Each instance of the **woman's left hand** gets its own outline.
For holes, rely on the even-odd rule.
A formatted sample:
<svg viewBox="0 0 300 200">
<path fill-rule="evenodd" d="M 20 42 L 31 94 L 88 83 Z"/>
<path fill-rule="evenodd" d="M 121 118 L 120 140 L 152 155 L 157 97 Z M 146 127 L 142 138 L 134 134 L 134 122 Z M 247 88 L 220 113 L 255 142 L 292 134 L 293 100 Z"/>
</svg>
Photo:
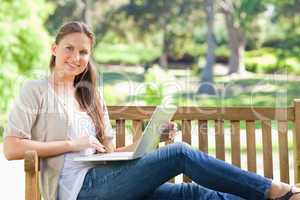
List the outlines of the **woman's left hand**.
<svg viewBox="0 0 300 200">
<path fill-rule="evenodd" d="M 175 122 L 169 122 L 165 124 L 162 127 L 162 132 L 160 134 L 160 140 L 161 142 L 170 141 L 174 141 L 176 134 L 177 130 L 177 126 Z"/>
</svg>

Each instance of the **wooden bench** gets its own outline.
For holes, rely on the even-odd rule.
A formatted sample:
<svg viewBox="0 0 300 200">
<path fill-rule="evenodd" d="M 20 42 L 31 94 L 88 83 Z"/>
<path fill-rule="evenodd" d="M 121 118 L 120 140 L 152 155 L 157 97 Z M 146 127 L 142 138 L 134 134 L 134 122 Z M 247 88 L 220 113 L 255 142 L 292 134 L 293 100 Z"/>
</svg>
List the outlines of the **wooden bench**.
<svg viewBox="0 0 300 200">
<path fill-rule="evenodd" d="M 193 123 L 197 125 L 195 129 L 199 150 L 210 153 L 211 143 L 215 152 L 213 155 L 220 159 L 228 161 L 229 158 L 232 164 L 241 167 L 241 156 L 246 154 L 247 164 L 247 170 L 257 173 L 258 167 L 257 144 L 262 143 L 262 160 L 263 176 L 273 178 L 274 172 L 272 143 L 274 135 L 278 138 L 278 150 L 279 164 L 280 180 L 287 183 L 291 182 L 291 174 L 294 174 L 294 182 L 300 183 L 300 100 L 294 100 L 294 106 L 286 108 L 254 107 L 211 107 L 207 108 L 201 107 L 179 107 L 173 118 L 181 127 L 181 131 L 182 141 L 192 144 L 192 136 L 194 141 L 195 133 L 192 134 Z M 120 147 L 125 145 L 126 128 L 125 124 L 132 123 L 132 131 L 133 141 L 136 141 L 141 135 L 143 127 L 143 122 L 147 121 L 156 107 L 151 106 L 108 106 L 110 118 L 116 126 L 116 147 Z M 26 186 L 25 191 L 26 200 L 37 200 L 41 199 L 38 186 L 39 171 L 38 162 L 38 157 L 35 151 L 26 152 L 25 159 Z M 288 123 L 293 127 L 293 170 L 290 170 L 289 165 L 288 136 Z M 258 132 L 256 128 L 258 122 L 261 126 L 261 135 L 262 141 L 257 141 L 257 136 Z M 244 137 L 241 141 L 241 122 L 245 123 L 246 132 Z M 229 128 L 230 132 L 229 136 L 224 134 L 224 123 L 230 124 Z M 277 134 L 271 134 L 271 123 L 277 124 Z M 209 141 L 210 138 L 209 133 L 210 128 L 214 128 L 213 142 Z M 241 152 L 245 138 L 246 140 L 246 153 Z M 230 137 L 230 145 L 226 145 L 225 137 Z M 228 151 L 226 151 L 228 146 L 230 146 L 230 156 L 226 157 Z M 189 181 L 185 176 L 183 181 Z"/>
</svg>

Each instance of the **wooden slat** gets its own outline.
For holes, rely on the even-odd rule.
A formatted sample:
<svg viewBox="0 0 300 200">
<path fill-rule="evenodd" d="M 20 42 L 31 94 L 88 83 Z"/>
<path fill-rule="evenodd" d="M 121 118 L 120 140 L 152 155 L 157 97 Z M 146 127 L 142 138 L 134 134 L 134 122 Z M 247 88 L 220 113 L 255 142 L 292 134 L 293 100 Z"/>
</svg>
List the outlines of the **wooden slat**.
<svg viewBox="0 0 300 200">
<path fill-rule="evenodd" d="M 294 108 L 292 107 L 286 109 L 284 108 L 262 107 L 253 107 L 249 108 L 245 107 L 228 107 L 224 108 L 218 107 L 178 107 L 177 111 L 174 116 L 172 120 L 216 120 L 220 119 L 227 120 L 274 120 L 283 120 L 294 121 L 295 116 L 294 113 Z M 142 120 L 150 118 L 156 106 L 138 106 L 140 107 L 132 106 L 110 106 L 108 107 L 110 119 L 114 120 L 122 118 L 128 120 Z"/>
<path fill-rule="evenodd" d="M 189 144 L 191 144 L 191 120 L 182 120 L 182 137 L 183 141 Z"/>
<path fill-rule="evenodd" d="M 278 124 L 278 136 L 279 150 L 279 154 L 280 172 L 280 179 L 282 182 L 289 183 L 289 163 L 288 144 L 288 122 L 286 121 L 279 121 Z"/>
<path fill-rule="evenodd" d="M 125 146 L 125 120 L 121 119 L 122 120 L 116 120 L 116 148 Z"/>
<path fill-rule="evenodd" d="M 263 154 L 264 172 L 264 176 L 269 178 L 273 178 L 273 165 L 272 146 L 272 142 L 271 125 L 271 121 L 262 121 L 262 130 L 263 150 Z"/>
<path fill-rule="evenodd" d="M 294 125 L 293 138 L 293 142 L 294 150 L 293 148 L 294 156 L 294 171 L 295 183 L 299 183 L 300 181 L 300 100 L 298 99 L 296 100 L 294 100 L 295 118 Z"/>
<path fill-rule="evenodd" d="M 208 153 L 208 134 L 207 121 L 203 121 L 199 120 L 198 123 L 198 134 L 199 146 L 199 150 L 201 150 L 203 152 Z"/>
<path fill-rule="evenodd" d="M 26 151 L 24 156 L 24 160 L 25 180 L 25 200 L 40 200 L 41 198 L 40 192 L 39 189 L 39 163 L 38 156 L 36 151 Z"/>
<path fill-rule="evenodd" d="M 257 171 L 257 166 L 256 161 L 257 163 L 256 154 L 256 146 L 255 129 L 255 122 L 253 121 L 246 121 L 246 129 L 247 147 L 247 165 L 248 171 L 255 172 Z"/>
<path fill-rule="evenodd" d="M 232 164 L 236 166 L 241 167 L 241 159 L 240 142 L 240 122 L 238 121 L 231 121 L 231 154 Z"/>
<path fill-rule="evenodd" d="M 165 141 L 165 145 L 168 145 L 173 143 L 174 142 L 170 140 L 166 140 L 168 141 Z M 171 178 L 168 182 L 173 183 L 175 183 L 175 177 Z M 174 121 L 173 120 L 173 122 L 174 122 Z"/>
<path fill-rule="evenodd" d="M 191 120 L 182 120 L 182 140 L 187 143 L 190 144 L 191 144 Z M 183 181 L 186 182 L 191 182 L 191 180 L 187 177 L 184 174 L 183 178 Z"/>
<path fill-rule="evenodd" d="M 219 121 L 215 121 L 215 134 L 216 152 L 216 156 L 218 159 L 225 160 L 225 147 L 224 130 L 224 121 L 222 120 L 217 120 Z"/>
<path fill-rule="evenodd" d="M 133 131 L 133 142 L 139 141 L 137 140 L 141 137 L 142 133 L 143 124 L 141 120 L 134 120 L 132 121 Z"/>
</svg>

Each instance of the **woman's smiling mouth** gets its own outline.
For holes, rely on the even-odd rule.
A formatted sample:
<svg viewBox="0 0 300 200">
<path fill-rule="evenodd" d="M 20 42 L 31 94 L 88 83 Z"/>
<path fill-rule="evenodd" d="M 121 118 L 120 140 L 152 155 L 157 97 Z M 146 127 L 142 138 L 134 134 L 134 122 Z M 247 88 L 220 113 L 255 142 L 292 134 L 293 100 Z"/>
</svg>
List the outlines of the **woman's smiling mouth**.
<svg viewBox="0 0 300 200">
<path fill-rule="evenodd" d="M 71 69 L 75 69 L 79 67 L 79 65 L 74 64 L 66 62 L 68 63 L 66 63 Z"/>
</svg>

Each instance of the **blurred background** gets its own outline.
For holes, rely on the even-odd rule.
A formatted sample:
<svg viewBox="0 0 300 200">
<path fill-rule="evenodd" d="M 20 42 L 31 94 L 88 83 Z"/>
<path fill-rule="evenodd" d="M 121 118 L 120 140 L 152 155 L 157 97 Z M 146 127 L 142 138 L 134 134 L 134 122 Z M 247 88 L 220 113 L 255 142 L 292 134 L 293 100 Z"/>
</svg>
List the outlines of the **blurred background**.
<svg viewBox="0 0 300 200">
<path fill-rule="evenodd" d="M 18 92 L 21 84 L 25 79 L 36 78 L 47 73 L 50 54 L 49 48 L 54 39 L 56 32 L 63 23 L 72 20 L 79 20 L 89 24 L 97 38 L 92 61 L 97 66 L 102 91 L 108 105 L 158 105 L 167 97 L 178 105 L 217 106 L 241 106 L 245 105 L 274 106 L 288 106 L 300 91 L 298 84 L 300 72 L 299 64 L 300 60 L 300 0 L 150 0 L 17 0 L 0 0 L 0 7 L 0 108 L 1 116 L 0 136 L 6 123 L 7 114 L 13 99 Z"/>
<path fill-rule="evenodd" d="M 1 121 L 0 136 L 7 119 L 7 114 L 12 102 L 24 80 L 41 76 L 48 73 L 48 64 L 50 56 L 49 48 L 54 39 L 56 32 L 63 23 L 72 20 L 79 20 L 89 24 L 96 36 L 96 43 L 93 55 L 93 62 L 97 67 L 100 83 L 107 105 L 156 105 L 163 102 L 166 97 L 178 105 L 217 106 L 241 106 L 245 105 L 272 106 L 289 106 L 294 98 L 298 98 L 300 90 L 298 86 L 300 71 L 300 25 L 300 1 L 294 0 L 160 0 L 37 0 L 1 0 L 0 5 L 0 103 Z"/>
<path fill-rule="evenodd" d="M 79 20 L 89 24 L 96 36 L 96 44 L 93 53 L 93 62 L 97 68 L 100 79 L 99 84 L 104 95 L 107 105 L 156 105 L 171 99 L 175 104 L 183 106 L 268 106 L 284 107 L 290 106 L 294 98 L 298 98 L 299 91 L 300 57 L 300 0 L 150 0 L 17 0 L 0 0 L 0 114 L 0 136 L 6 123 L 7 115 L 13 99 L 17 95 L 22 82 L 27 79 L 36 78 L 49 73 L 48 65 L 50 56 L 50 46 L 59 27 L 64 23 L 71 20 Z"/>
<path fill-rule="evenodd" d="M 24 80 L 36 78 L 49 74 L 50 47 L 60 26 L 69 20 L 79 20 L 88 24 L 95 33 L 96 41 L 92 60 L 98 71 L 100 88 L 108 105 L 155 105 L 171 101 L 180 106 L 260 106 L 283 107 L 291 106 L 294 98 L 299 98 L 300 90 L 300 0 L 294 0 L 50 0 L 0 0 L 0 145 L 9 110 Z M 3 175 L 15 176 L 15 179 L 6 179 L 2 186 L 13 188 L 17 180 L 23 179 L 22 164 L 18 164 L 19 168 L 13 170 L 14 163 L 10 162 L 3 171 Z M 245 138 L 245 126 L 241 123 L 241 135 Z M 289 124 L 289 139 L 293 136 Z M 246 144 L 242 144 L 242 151 L 245 151 Z M 225 132 L 229 130 L 225 121 Z M 292 148 L 291 138 L 288 149 Z M 3 163 L 5 158 L 1 156 Z"/>
<path fill-rule="evenodd" d="M 93 62 L 97 68 L 99 77 L 99 84 L 108 105 L 158 105 L 166 99 L 183 106 L 242 106 L 247 105 L 288 107 L 294 98 L 298 98 L 300 67 L 300 1 L 295 0 L 173 0 L 40 0 L 0 0 L 0 111 L 0 136 L 7 119 L 8 111 L 23 81 L 49 73 L 48 66 L 50 55 L 50 46 L 60 26 L 69 20 L 79 20 L 88 24 L 94 32 L 97 40 L 93 54 Z"/>
</svg>

